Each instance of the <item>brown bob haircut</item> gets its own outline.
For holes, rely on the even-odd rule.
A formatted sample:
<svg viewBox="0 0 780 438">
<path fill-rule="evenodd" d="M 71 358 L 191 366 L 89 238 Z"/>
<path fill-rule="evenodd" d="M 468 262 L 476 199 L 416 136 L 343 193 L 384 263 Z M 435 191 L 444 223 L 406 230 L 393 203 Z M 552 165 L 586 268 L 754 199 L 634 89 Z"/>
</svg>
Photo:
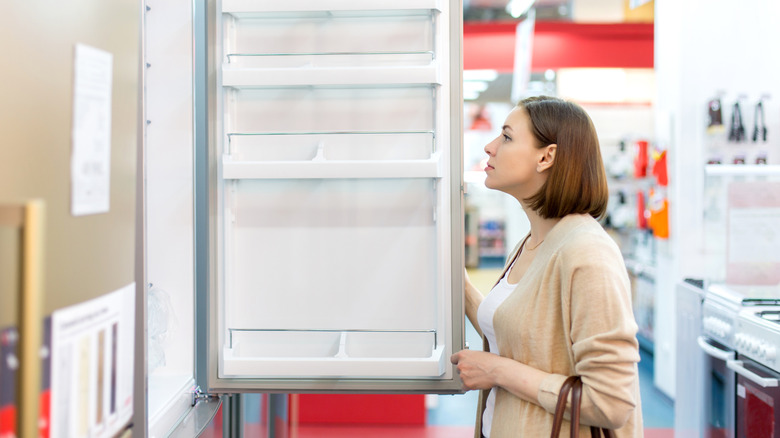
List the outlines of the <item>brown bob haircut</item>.
<svg viewBox="0 0 780 438">
<path fill-rule="evenodd" d="M 545 96 L 525 98 L 518 106 L 525 109 L 530 119 L 531 131 L 539 143 L 539 148 L 552 144 L 558 145 L 549 176 L 539 192 L 525 200 L 531 208 L 545 218 L 560 218 L 570 214 L 588 214 L 597 219 L 604 215 L 608 200 L 608 192 L 607 181 L 596 130 L 589 116 L 579 105 L 557 98 Z"/>
</svg>

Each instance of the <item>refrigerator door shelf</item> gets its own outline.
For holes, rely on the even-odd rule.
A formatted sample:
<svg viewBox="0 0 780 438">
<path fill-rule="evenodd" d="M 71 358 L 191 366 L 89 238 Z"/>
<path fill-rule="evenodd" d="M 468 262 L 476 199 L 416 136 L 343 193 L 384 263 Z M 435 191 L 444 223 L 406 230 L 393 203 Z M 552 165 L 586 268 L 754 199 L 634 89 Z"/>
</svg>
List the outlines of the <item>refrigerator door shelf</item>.
<svg viewBox="0 0 780 438">
<path fill-rule="evenodd" d="M 223 65 L 223 71 L 231 69 L 276 69 L 285 68 L 289 69 L 304 68 L 314 70 L 322 68 L 343 68 L 346 72 L 353 68 L 371 68 L 382 69 L 394 67 L 428 67 L 435 61 L 435 55 L 432 50 L 406 51 L 395 51 L 387 50 L 357 51 L 300 52 L 287 52 L 279 51 L 271 53 L 264 52 L 230 53 L 226 55 L 226 61 Z M 377 70 L 375 74 L 380 74 L 382 70 Z"/>
<path fill-rule="evenodd" d="M 437 377 L 444 375 L 445 355 L 444 346 L 436 346 L 436 334 L 434 330 L 406 331 L 380 331 L 296 330 L 292 331 L 278 330 L 230 330 L 231 342 L 224 347 L 222 376 L 256 378 L 260 376 L 269 378 L 318 377 L 362 378 L 371 377 Z"/>
<path fill-rule="evenodd" d="M 276 0 L 222 0 L 222 11 L 226 13 L 257 12 L 297 12 L 320 11 L 354 11 L 356 7 L 354 0 L 300 0 L 283 2 Z M 360 2 L 359 8 L 366 11 L 383 10 L 440 10 L 439 0 L 364 0 Z"/>
<path fill-rule="evenodd" d="M 431 52 L 423 57 L 431 61 L 434 48 L 434 14 L 429 11 L 370 11 L 293 13 L 239 14 L 224 16 L 226 39 L 224 52 L 227 56 L 224 61 L 233 62 L 236 54 L 253 55 L 346 55 L 343 59 L 354 59 L 363 54 L 399 55 L 422 52 Z"/>
<path fill-rule="evenodd" d="M 227 154 L 235 161 L 309 161 L 319 158 L 338 161 L 367 160 L 372 161 L 395 160 L 423 160 L 431 158 L 431 154 L 436 148 L 434 131 L 411 131 L 379 132 L 353 131 L 327 131 L 325 132 L 294 132 L 228 133 Z"/>
<path fill-rule="evenodd" d="M 348 86 L 291 86 L 271 88 L 240 88 L 224 87 L 225 117 L 225 133 L 246 133 L 269 132 L 280 133 L 352 131 L 367 132 L 421 132 L 437 130 L 436 100 L 442 93 L 440 87 L 429 84 L 397 84 L 393 85 Z"/>
<path fill-rule="evenodd" d="M 350 161 L 316 161 L 286 162 L 282 161 L 260 162 L 234 162 L 227 157 L 223 157 L 222 179 L 306 179 L 343 178 L 442 178 L 441 153 L 436 153 L 426 160 L 403 160 L 369 161 L 358 160 Z"/>
<path fill-rule="evenodd" d="M 273 67 L 249 68 L 237 67 L 230 65 L 223 66 L 222 80 L 223 86 L 238 87 L 251 87 L 343 85 L 403 84 L 440 84 L 441 81 L 437 74 L 437 66 L 430 64 L 419 66 L 405 66 L 401 67 L 389 65 L 371 66 L 350 66 L 344 67 L 316 66 L 310 61 L 305 61 L 306 57 L 299 57 L 303 60 L 292 62 L 299 65 L 285 66 L 289 63 L 274 63 L 274 59 L 267 59 Z"/>
</svg>

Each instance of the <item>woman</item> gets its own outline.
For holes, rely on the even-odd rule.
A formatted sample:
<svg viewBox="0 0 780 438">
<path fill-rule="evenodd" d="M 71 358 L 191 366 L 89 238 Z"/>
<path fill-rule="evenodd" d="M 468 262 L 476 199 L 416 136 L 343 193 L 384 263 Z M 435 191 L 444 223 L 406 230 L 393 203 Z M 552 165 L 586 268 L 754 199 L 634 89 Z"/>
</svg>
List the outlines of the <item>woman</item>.
<svg viewBox="0 0 780 438">
<path fill-rule="evenodd" d="M 456 364 L 465 388 L 481 390 L 475 435 L 488 438 L 549 436 L 559 390 L 567 376 L 580 375 L 583 383 L 580 433 L 589 436 L 589 425 L 612 428 L 618 437 L 642 437 L 642 424 L 637 366 L 639 359 L 636 324 L 632 312 L 629 281 L 620 250 L 596 220 L 605 213 L 608 196 L 605 173 L 595 129 L 588 115 L 576 104 L 549 97 L 532 97 L 524 100 L 509 113 L 500 136 L 484 147 L 488 157 L 485 183 L 487 187 L 507 193 L 519 201 L 530 221 L 530 232 L 512 252 L 501 278 L 485 298 L 465 277 L 466 314 L 485 342 L 485 351 L 464 350 L 453 355 L 451 361 Z M 561 436 L 569 436 L 569 422 L 565 421 Z"/>
</svg>

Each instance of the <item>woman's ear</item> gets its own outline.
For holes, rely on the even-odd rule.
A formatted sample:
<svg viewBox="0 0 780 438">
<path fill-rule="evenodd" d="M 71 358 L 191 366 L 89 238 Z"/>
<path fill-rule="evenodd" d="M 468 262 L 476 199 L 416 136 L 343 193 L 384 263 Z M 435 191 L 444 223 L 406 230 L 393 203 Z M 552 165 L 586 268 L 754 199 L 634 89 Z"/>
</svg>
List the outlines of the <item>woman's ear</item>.
<svg viewBox="0 0 780 438">
<path fill-rule="evenodd" d="M 550 144 L 542 149 L 542 153 L 537 164 L 537 172 L 541 173 L 548 169 L 552 166 L 554 161 L 557 148 L 557 144 Z"/>
</svg>

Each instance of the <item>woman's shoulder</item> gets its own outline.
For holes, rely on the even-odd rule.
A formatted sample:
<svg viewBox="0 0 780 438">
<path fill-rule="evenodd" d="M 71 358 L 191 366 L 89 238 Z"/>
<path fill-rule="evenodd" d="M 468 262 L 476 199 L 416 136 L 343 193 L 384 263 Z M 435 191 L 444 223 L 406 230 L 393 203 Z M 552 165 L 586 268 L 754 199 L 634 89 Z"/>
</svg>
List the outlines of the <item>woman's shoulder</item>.
<svg viewBox="0 0 780 438">
<path fill-rule="evenodd" d="M 616 242 L 607 234 L 602 225 L 590 215 L 569 215 L 561 219 L 554 229 L 556 234 L 553 241 L 554 251 L 563 256 L 578 256 L 574 259 L 580 261 L 601 260 L 605 258 L 619 258 L 622 262 L 622 256 Z"/>
</svg>

